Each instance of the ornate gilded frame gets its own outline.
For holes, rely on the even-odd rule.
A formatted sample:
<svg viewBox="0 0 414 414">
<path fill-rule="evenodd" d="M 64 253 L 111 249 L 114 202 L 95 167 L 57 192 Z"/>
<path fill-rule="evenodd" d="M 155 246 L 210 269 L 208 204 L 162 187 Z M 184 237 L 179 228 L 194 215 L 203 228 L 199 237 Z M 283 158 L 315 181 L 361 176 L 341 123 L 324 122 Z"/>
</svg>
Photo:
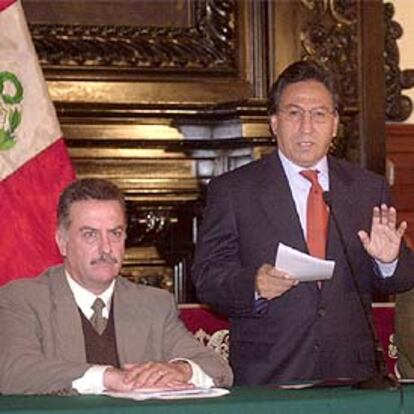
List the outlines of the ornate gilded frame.
<svg viewBox="0 0 414 414">
<path fill-rule="evenodd" d="M 239 100 L 251 97 L 253 92 L 253 63 L 251 46 L 254 32 L 246 24 L 249 20 L 246 15 L 254 8 L 248 1 L 226 0 L 195 0 L 191 2 L 193 20 L 189 27 L 143 27 L 96 25 L 31 24 L 30 27 L 35 46 L 47 79 L 53 100 L 64 102 L 118 102 L 122 103 L 201 102 L 217 103 L 222 101 Z M 229 86 L 233 96 L 229 97 Z"/>
</svg>

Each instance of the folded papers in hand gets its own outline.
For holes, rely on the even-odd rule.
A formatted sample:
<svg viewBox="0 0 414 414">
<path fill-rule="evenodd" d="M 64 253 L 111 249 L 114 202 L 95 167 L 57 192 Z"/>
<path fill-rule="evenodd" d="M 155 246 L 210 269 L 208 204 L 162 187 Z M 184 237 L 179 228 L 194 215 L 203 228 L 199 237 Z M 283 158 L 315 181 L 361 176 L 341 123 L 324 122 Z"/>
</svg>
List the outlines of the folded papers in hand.
<svg viewBox="0 0 414 414">
<path fill-rule="evenodd" d="M 303 282 L 308 281 L 315 281 L 328 280 L 332 278 L 335 264 L 334 261 L 319 259 L 299 251 L 282 243 L 279 243 L 277 250 L 275 262 L 275 267 L 280 270 L 284 271 L 290 275 L 295 279 Z"/>
</svg>

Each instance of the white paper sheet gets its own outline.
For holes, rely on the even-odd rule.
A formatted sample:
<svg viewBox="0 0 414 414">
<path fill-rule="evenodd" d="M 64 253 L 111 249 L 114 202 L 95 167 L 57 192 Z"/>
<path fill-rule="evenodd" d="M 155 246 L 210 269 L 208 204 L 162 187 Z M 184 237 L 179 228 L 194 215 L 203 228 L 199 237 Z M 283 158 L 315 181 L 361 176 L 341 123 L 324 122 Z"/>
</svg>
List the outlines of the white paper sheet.
<svg viewBox="0 0 414 414">
<path fill-rule="evenodd" d="M 149 399 L 162 399 L 164 400 L 198 398 L 211 398 L 223 396 L 229 394 L 229 390 L 221 388 L 192 388 L 188 389 L 180 389 L 176 390 L 166 389 L 144 389 L 128 392 L 114 392 L 106 391 L 102 393 L 105 395 L 116 398 L 123 398 L 141 401 Z"/>
<path fill-rule="evenodd" d="M 333 261 L 319 259 L 306 254 L 288 246 L 282 243 L 279 243 L 277 250 L 275 262 L 275 267 L 286 272 L 299 281 L 313 281 L 328 280 L 332 278 L 335 264 L 335 262 Z"/>
</svg>

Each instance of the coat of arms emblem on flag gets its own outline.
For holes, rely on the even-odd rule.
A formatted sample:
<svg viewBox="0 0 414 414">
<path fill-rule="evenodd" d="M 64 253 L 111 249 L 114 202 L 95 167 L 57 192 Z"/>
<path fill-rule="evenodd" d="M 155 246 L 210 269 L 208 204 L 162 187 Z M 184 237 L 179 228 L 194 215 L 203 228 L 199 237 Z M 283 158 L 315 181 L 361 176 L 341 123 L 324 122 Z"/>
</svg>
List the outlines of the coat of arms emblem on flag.
<svg viewBox="0 0 414 414">
<path fill-rule="evenodd" d="M 0 73 L 0 151 L 12 148 L 16 142 L 16 137 L 14 134 L 21 122 L 21 104 L 23 97 L 23 87 L 17 76 L 10 72 L 5 71 Z"/>
</svg>

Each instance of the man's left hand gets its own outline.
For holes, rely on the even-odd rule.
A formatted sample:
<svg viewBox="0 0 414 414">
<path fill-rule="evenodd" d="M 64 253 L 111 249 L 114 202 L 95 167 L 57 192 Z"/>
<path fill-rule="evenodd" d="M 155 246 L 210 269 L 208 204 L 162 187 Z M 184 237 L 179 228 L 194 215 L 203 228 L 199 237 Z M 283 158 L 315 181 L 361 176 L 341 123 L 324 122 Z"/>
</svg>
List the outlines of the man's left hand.
<svg viewBox="0 0 414 414">
<path fill-rule="evenodd" d="M 361 230 L 357 233 L 365 249 L 371 257 L 384 263 L 390 263 L 394 261 L 398 258 L 401 242 L 403 236 L 407 227 L 407 224 L 404 220 L 397 228 L 397 213 L 395 208 L 382 204 L 381 207 L 374 207 L 373 212 L 370 236 L 367 232 Z"/>
<path fill-rule="evenodd" d="M 145 388 L 190 388 L 194 386 L 188 383 L 192 375 L 191 365 L 184 361 L 176 361 L 171 363 L 153 362 L 149 362 L 142 364 L 125 364 L 122 368 L 127 371 L 125 378 L 125 382 L 133 384 L 132 389 Z"/>
</svg>

